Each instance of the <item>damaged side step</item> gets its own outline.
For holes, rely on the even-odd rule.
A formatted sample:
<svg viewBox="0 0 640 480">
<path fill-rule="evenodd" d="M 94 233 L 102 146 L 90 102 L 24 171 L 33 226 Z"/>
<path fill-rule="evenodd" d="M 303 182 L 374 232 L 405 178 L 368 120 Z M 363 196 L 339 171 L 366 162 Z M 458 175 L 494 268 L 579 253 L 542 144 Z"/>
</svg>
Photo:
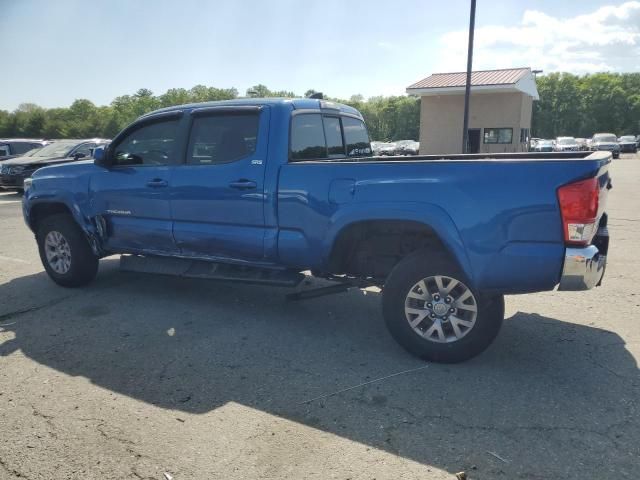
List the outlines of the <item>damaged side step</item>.
<svg viewBox="0 0 640 480">
<path fill-rule="evenodd" d="M 291 287 L 297 286 L 305 277 L 302 273 L 289 271 L 246 266 L 225 264 L 205 261 L 166 257 L 131 255 L 120 255 L 120 267 L 122 271 L 168 275 L 184 277 L 238 282 Z"/>
</svg>

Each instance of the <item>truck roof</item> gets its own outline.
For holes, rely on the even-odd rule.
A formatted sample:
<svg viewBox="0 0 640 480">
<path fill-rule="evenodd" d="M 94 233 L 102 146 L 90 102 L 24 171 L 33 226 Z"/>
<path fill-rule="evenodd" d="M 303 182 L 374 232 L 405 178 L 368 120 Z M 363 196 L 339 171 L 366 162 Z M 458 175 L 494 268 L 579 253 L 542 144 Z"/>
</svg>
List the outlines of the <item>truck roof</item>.
<svg viewBox="0 0 640 480">
<path fill-rule="evenodd" d="M 348 113 L 363 118 L 358 110 L 350 106 L 326 100 L 303 98 L 277 98 L 241 98 L 235 99 L 186 104 L 162 108 L 143 115 L 140 118 L 161 113 L 179 110 L 211 107 L 220 106 L 254 106 L 291 105 L 292 109 L 315 109 L 313 110 L 327 109 L 338 110 L 343 113 Z"/>
</svg>

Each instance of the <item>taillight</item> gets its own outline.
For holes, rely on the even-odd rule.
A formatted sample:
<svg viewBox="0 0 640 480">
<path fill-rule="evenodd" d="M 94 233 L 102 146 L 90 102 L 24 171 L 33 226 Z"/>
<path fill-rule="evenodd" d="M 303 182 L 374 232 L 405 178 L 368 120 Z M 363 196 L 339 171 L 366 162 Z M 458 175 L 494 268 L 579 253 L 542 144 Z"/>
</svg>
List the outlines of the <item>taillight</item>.
<svg viewBox="0 0 640 480">
<path fill-rule="evenodd" d="M 589 178 L 591 179 L 576 182 L 563 186 L 558 189 L 558 198 L 563 222 L 564 236 L 565 242 L 569 244 L 582 245 L 588 244 L 593 237 L 597 227 L 596 223 L 597 219 L 599 199 L 599 186 L 597 178 Z"/>
</svg>

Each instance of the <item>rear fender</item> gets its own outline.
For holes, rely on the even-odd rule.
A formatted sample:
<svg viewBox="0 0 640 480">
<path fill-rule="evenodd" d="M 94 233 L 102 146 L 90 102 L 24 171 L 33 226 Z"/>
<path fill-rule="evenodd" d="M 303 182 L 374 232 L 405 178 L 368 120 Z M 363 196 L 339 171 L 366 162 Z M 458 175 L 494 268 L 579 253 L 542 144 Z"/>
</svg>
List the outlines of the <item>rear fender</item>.
<svg viewBox="0 0 640 480">
<path fill-rule="evenodd" d="M 440 207 L 432 204 L 413 202 L 378 202 L 372 203 L 368 202 L 363 204 L 353 203 L 345 205 L 332 216 L 328 231 L 323 242 L 323 250 L 324 254 L 323 263 L 327 265 L 333 247 L 341 232 L 352 224 L 364 221 L 382 221 L 386 220 L 395 221 L 402 220 L 415 222 L 424 225 L 434 231 L 472 284 L 474 284 L 474 276 L 460 235 L 456 226 L 450 216 Z"/>
</svg>

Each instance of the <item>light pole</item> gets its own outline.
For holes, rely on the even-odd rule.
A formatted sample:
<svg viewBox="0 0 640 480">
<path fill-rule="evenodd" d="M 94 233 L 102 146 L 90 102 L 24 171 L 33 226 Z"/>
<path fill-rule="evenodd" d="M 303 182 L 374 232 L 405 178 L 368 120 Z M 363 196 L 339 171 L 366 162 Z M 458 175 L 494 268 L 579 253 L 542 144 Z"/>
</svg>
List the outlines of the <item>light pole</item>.
<svg viewBox="0 0 640 480">
<path fill-rule="evenodd" d="M 536 117 L 535 112 L 535 108 L 532 108 L 531 129 L 530 133 L 530 137 L 532 137 L 534 133 L 537 135 L 536 127 L 535 122 Z M 537 75 L 543 73 L 543 70 L 539 69 L 533 69 L 532 73 L 534 77 L 534 81 L 537 80 Z"/>
<path fill-rule="evenodd" d="M 472 68 L 475 22 L 476 0 L 471 0 L 470 18 L 468 42 L 467 69 L 466 76 L 464 107 L 463 136 L 462 143 L 462 153 L 468 153 L 468 139 L 469 107 Z"/>
</svg>

